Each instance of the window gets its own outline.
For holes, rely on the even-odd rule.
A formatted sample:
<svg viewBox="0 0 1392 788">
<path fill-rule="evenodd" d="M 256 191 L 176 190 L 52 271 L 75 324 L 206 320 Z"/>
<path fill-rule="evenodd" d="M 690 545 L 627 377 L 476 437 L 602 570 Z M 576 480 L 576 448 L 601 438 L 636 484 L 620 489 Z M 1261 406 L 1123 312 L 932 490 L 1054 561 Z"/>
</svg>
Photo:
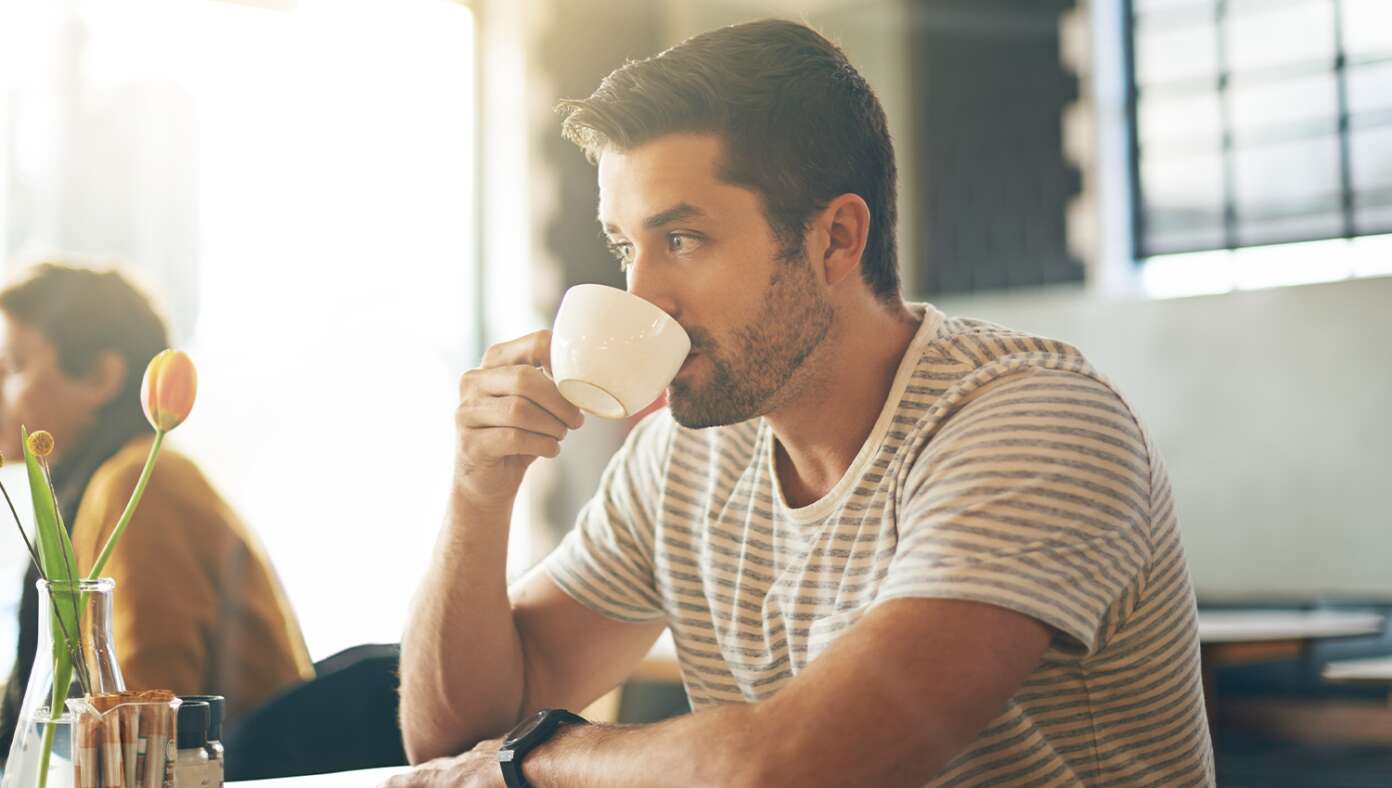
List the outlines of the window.
<svg viewBox="0 0 1392 788">
<path fill-rule="evenodd" d="M 1135 258 L 1392 233 L 1392 5 L 1383 0 L 1125 0 L 1130 24 L 1128 63 L 1130 74 Z"/>
<path fill-rule="evenodd" d="M 467 5 L 451 0 L 303 0 L 275 3 L 69 0 L 11 30 L 13 37 L 52 42 L 51 54 L 61 54 L 64 31 L 80 24 L 84 50 L 49 80 L 37 70 L 8 69 L 17 87 L 8 146 L 10 203 L 0 204 L 8 257 L 52 249 L 127 261 L 166 298 L 178 338 L 199 363 L 200 395 L 193 417 L 170 440 L 195 458 L 262 540 L 298 612 L 314 659 L 353 644 L 399 640 L 411 595 L 429 558 L 448 494 L 458 373 L 476 362 L 479 341 L 475 215 L 474 21 Z M 0 659 L 8 661 L 13 635 L 5 630 L 21 564 L 5 561 L 0 578 Z M 84 122 L 79 137 L 45 134 L 46 125 L 63 118 L 140 117 L 140 127 Z M 13 529 L 4 528 L 0 555 L 10 556 Z M 142 162 L 131 179 L 122 159 Z"/>
</svg>

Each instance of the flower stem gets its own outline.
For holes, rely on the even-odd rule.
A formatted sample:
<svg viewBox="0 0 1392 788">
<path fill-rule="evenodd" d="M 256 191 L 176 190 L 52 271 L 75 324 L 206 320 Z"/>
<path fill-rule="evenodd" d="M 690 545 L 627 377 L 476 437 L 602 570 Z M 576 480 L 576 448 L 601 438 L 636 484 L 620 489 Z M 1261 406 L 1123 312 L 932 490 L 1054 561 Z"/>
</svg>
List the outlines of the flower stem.
<svg viewBox="0 0 1392 788">
<path fill-rule="evenodd" d="M 119 538 L 128 524 L 143 494 L 145 488 L 152 473 L 156 458 L 161 448 L 165 432 L 157 429 L 151 448 L 133 492 L 112 533 L 97 558 L 89 575 L 89 579 L 97 579 L 112 553 Z"/>
<path fill-rule="evenodd" d="M 77 658 L 73 664 L 84 692 L 90 694 L 91 690 L 80 638 L 81 614 L 85 606 L 86 592 L 78 593 L 78 575 L 76 571 L 74 551 L 61 510 L 56 504 L 57 500 L 56 490 L 53 484 L 51 470 L 46 458 L 41 458 L 40 462 L 51 498 L 55 503 L 55 514 L 57 521 L 57 531 L 63 543 L 62 553 L 68 581 L 72 586 L 69 591 L 74 619 L 74 633 L 70 635 L 63 626 L 64 635 L 67 640 L 69 659 L 72 660 L 72 652 L 76 648 Z M 56 612 L 60 608 L 55 608 L 56 617 L 61 627 L 62 623 L 62 615 Z M 73 634 L 79 636 L 74 640 Z"/>
<path fill-rule="evenodd" d="M 57 718 L 50 714 L 50 722 L 45 726 L 38 777 L 39 779 L 38 788 L 46 788 L 49 774 L 49 769 Z"/>
</svg>

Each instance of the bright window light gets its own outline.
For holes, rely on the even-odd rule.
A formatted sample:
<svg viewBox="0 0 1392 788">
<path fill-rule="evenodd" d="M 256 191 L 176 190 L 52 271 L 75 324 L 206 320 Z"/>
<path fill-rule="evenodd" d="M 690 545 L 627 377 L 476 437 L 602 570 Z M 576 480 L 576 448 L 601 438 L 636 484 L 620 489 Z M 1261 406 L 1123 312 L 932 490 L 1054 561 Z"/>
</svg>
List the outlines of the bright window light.
<svg viewBox="0 0 1392 788">
<path fill-rule="evenodd" d="M 1140 270 L 1145 293 L 1152 298 L 1172 298 L 1283 286 L 1336 281 L 1359 277 L 1392 275 L 1392 234 L 1344 239 L 1337 239 L 1156 256 L 1147 259 Z"/>
<path fill-rule="evenodd" d="M 472 19 L 467 8 L 447 0 L 347 3 L 299 2 L 291 15 L 213 4 L 201 73 L 204 257 L 201 316 L 192 347 L 203 368 L 201 415 L 186 437 L 265 542 L 296 607 L 315 659 L 356 643 L 396 641 L 441 521 L 453 455 L 453 419 L 459 371 L 472 364 L 473 245 Z"/>
<path fill-rule="evenodd" d="M 179 329 L 200 370 L 200 397 L 192 418 L 171 440 L 196 459 L 266 547 L 303 625 L 311 655 L 317 660 L 356 643 L 397 641 L 443 516 L 452 465 L 458 375 L 475 363 L 474 20 L 467 6 L 452 0 L 296 0 L 292 3 L 185 3 L 178 0 L 68 1 L 52 6 L 81 23 L 84 52 L 70 78 L 32 81 L 28 95 L 81 110 L 130 95 L 124 86 L 158 84 L 161 91 L 139 93 L 151 113 L 163 112 L 162 97 L 173 96 L 186 125 L 173 124 L 180 143 L 141 161 L 142 188 L 160 198 L 172 191 L 195 206 L 188 215 L 191 258 L 144 274 L 162 288 L 174 314 L 191 316 Z M 126 200 L 122 207 L 147 238 L 178 232 L 178 216 Z M 22 564 L 8 561 L 0 569 L 0 656 L 9 657 L 8 601 Z M 76 211 L 56 197 L 53 212 L 71 223 L 97 223 L 100 211 Z M 46 239 L 44 227 L 25 227 L 30 236 L 14 242 L 66 250 L 65 238 Z M 78 151 L 101 166 L 119 149 L 87 124 L 100 155 Z M 75 26 L 35 18 L 30 34 L 60 37 Z M 37 98 L 11 114 L 23 130 L 34 107 L 47 107 Z M 41 172 L 27 176 L 42 184 L 62 179 Z M 130 250 L 109 249 L 107 256 L 138 258 Z M 63 160 L 43 149 L 34 161 Z M 193 184 L 186 195 L 163 184 Z M 90 168 L 63 177 L 92 177 Z"/>
</svg>

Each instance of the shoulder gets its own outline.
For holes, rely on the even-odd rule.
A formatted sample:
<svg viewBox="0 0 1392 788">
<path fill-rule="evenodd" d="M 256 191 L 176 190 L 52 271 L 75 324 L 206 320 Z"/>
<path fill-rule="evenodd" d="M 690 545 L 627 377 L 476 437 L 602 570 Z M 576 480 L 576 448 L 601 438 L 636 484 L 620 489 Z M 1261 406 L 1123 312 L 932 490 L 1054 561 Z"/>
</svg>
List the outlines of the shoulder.
<svg viewBox="0 0 1392 788">
<path fill-rule="evenodd" d="M 121 545 L 113 557 L 113 565 L 123 562 L 127 572 L 133 566 L 148 566 L 175 558 L 186 563 L 208 550 L 218 550 L 242 539 L 240 523 L 192 460 L 164 444 L 129 527 L 122 535 Z M 84 491 L 73 528 L 74 547 L 81 563 L 89 566 L 99 548 L 105 544 L 133 494 L 152 443 L 151 436 L 132 440 L 96 470 Z M 124 571 L 119 568 L 110 568 L 111 574 Z"/>
<path fill-rule="evenodd" d="M 935 379 L 961 383 L 987 380 L 1002 373 L 1029 367 L 1066 369 L 1088 375 L 1097 373 L 1081 350 L 1068 342 L 1005 327 L 994 323 L 968 318 L 949 318 L 938 314 L 932 333 L 917 340 L 918 354 L 915 373 L 936 372 Z"/>
<path fill-rule="evenodd" d="M 142 499 L 142 506 L 156 502 L 188 504 L 213 503 L 219 500 L 215 491 L 195 462 L 166 443 L 162 446 Z M 130 442 L 99 467 L 92 477 L 84 496 L 84 501 L 105 502 L 111 499 L 120 499 L 115 505 L 124 505 L 138 482 L 153 440 L 153 436 L 143 436 Z"/>
<path fill-rule="evenodd" d="M 937 318 L 932 329 L 915 341 L 912 372 L 903 399 L 911 408 L 915 403 L 928 419 L 937 423 L 973 402 L 980 411 L 984 401 L 997 402 L 1009 396 L 1031 391 L 1063 398 L 1070 393 L 1106 400 L 1129 412 L 1130 408 L 1112 382 L 1097 370 L 1081 350 L 1069 343 L 970 318 L 946 318 L 929 306 L 929 319 Z M 1065 404 L 1064 400 L 1056 399 L 1054 404 Z"/>
<path fill-rule="evenodd" d="M 977 320 L 942 318 L 931 336 L 919 344 L 912 374 L 901 403 L 900 415 L 912 425 L 915 463 L 925 459 L 924 454 L 956 453 L 968 446 L 1004 451 L 1007 446 L 1108 447 L 1122 457 L 1146 466 L 1151 449 L 1147 435 L 1129 403 L 1116 387 L 1075 345 Z"/>
</svg>

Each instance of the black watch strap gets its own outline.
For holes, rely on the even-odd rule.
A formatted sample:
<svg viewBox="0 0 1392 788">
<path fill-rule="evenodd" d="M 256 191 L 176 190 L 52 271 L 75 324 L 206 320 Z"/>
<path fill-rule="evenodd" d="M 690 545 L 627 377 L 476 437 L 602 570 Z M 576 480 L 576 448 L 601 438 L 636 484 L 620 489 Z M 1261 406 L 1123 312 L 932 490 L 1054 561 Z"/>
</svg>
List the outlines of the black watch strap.
<svg viewBox="0 0 1392 788">
<path fill-rule="evenodd" d="M 523 775 L 522 762 L 528 753 L 551 738 L 561 725 L 581 725 L 589 723 L 583 717 L 563 709 L 545 709 L 525 719 L 509 732 L 498 752 L 498 758 L 503 777 L 508 788 L 532 788 Z"/>
</svg>

